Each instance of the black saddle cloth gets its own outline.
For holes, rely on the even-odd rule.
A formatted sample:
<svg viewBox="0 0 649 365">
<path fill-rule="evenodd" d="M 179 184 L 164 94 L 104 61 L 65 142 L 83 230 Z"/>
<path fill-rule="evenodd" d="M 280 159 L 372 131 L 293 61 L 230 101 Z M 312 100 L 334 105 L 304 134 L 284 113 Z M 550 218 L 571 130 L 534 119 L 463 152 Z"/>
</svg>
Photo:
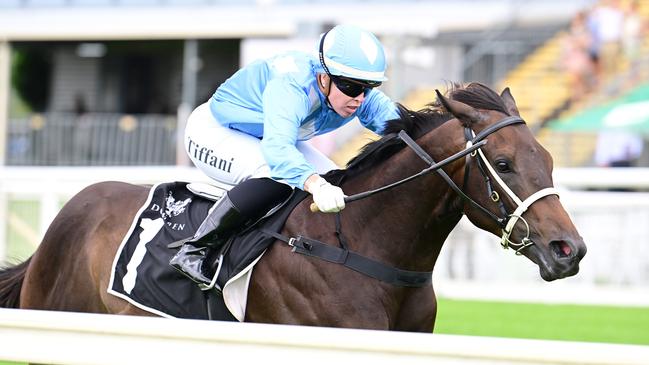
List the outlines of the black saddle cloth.
<svg viewBox="0 0 649 365">
<path fill-rule="evenodd" d="M 191 193 L 186 187 L 186 182 L 161 183 L 153 186 L 148 199 L 135 218 L 116 255 L 109 287 L 109 293 L 120 297 L 147 311 L 163 316 L 196 319 L 209 319 L 211 313 L 212 319 L 225 320 L 236 320 L 227 309 L 219 292 L 215 290 L 208 292 L 201 291 L 196 284 L 169 266 L 169 261 L 178 250 L 168 248 L 167 244 L 192 236 L 205 218 L 214 202 Z M 267 233 L 261 232 L 279 232 L 294 207 L 309 194 L 296 189 L 291 197 L 277 212 L 230 239 L 225 258 L 217 282 L 220 287 L 252 263 L 276 239 Z M 211 299 L 206 301 L 208 294 Z"/>
</svg>

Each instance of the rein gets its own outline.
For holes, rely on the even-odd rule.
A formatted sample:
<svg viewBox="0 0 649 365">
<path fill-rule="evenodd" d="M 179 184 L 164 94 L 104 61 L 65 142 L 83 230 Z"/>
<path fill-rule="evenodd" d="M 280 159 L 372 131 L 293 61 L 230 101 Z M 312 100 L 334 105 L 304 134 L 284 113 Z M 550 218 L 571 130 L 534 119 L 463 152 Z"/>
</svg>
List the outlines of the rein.
<svg viewBox="0 0 649 365">
<path fill-rule="evenodd" d="M 395 187 L 435 170 L 459 196 L 474 207 L 480 210 L 499 225 L 502 231 L 501 242 L 502 247 L 506 249 L 510 247 L 515 248 L 515 254 L 520 255 L 523 248 L 533 245 L 534 243 L 529 237 L 531 228 L 522 215 L 533 203 L 548 195 L 559 195 L 558 189 L 550 187 L 539 190 L 523 200 L 518 197 L 498 175 L 481 149 L 487 142 L 486 137 L 506 126 L 517 124 L 525 124 L 524 120 L 518 116 L 509 116 L 489 126 L 477 134 L 470 128 L 465 127 L 466 148 L 438 163 L 427 153 L 403 130 L 398 133 L 399 138 L 430 166 L 416 174 L 380 188 L 346 197 L 344 202 L 352 202 Z M 441 167 L 463 156 L 468 157 L 465 166 L 465 178 L 464 185 L 466 185 L 470 165 L 468 159 L 478 154 L 480 158 L 476 160 L 479 169 L 485 180 L 491 200 L 498 204 L 502 217 L 500 217 L 478 203 L 465 193 L 448 175 Z M 490 176 L 494 179 L 499 186 L 514 202 L 517 206 L 513 213 L 508 214 L 497 192 L 493 188 Z M 511 232 L 519 219 L 526 225 L 526 235 L 518 243 L 510 240 Z"/>
<path fill-rule="evenodd" d="M 457 192 L 463 194 L 460 188 L 456 186 L 444 171 L 439 169 L 444 166 L 458 159 L 476 151 L 487 143 L 486 139 L 475 144 L 476 145 L 469 146 L 465 149 L 456 153 L 437 163 L 403 130 L 398 133 L 398 137 L 412 149 L 421 158 L 430 165 L 418 173 L 398 181 L 379 188 L 348 196 L 345 197 L 345 202 L 351 202 L 362 199 L 383 191 L 388 190 L 427 174 L 435 170 L 439 173 L 448 178 L 447 182 L 451 185 L 451 187 L 455 186 Z"/>
<path fill-rule="evenodd" d="M 515 254 L 520 255 L 522 249 L 535 243 L 529 239 L 530 229 L 522 214 L 535 202 L 548 195 L 560 195 L 554 187 L 544 188 L 534 193 L 524 200 L 517 197 L 495 171 L 481 149 L 487 142 L 486 137 L 504 127 L 525 122 L 521 117 L 511 116 L 503 119 L 486 128 L 476 135 L 471 128 L 465 127 L 466 148 L 441 161 L 437 162 L 403 130 L 398 133 L 398 137 L 430 166 L 418 173 L 382 187 L 345 197 L 345 202 L 352 202 L 388 190 L 434 171 L 438 173 L 460 197 L 495 221 L 502 229 L 501 244 L 505 250 L 511 246 L 516 249 Z M 432 271 L 423 272 L 403 270 L 389 266 L 348 250 L 341 235 L 339 217 L 337 215 L 337 234 L 341 247 L 335 247 L 319 241 L 301 236 L 290 237 L 274 232 L 264 232 L 288 244 L 294 252 L 339 264 L 389 284 L 407 287 L 421 287 L 429 285 L 432 281 Z M 490 197 L 493 201 L 498 203 L 503 217 L 496 215 L 466 194 L 448 175 L 441 167 L 462 157 L 466 157 L 464 186 L 466 187 L 470 158 L 478 155 L 476 162 L 485 180 Z M 513 213 L 508 214 L 498 194 L 493 188 L 490 178 L 493 178 L 500 187 L 517 205 Z M 527 233 L 520 243 L 513 242 L 509 239 L 517 220 L 522 220 L 527 228 Z M 312 203 L 311 210 L 317 212 L 317 205 L 315 211 Z"/>
</svg>

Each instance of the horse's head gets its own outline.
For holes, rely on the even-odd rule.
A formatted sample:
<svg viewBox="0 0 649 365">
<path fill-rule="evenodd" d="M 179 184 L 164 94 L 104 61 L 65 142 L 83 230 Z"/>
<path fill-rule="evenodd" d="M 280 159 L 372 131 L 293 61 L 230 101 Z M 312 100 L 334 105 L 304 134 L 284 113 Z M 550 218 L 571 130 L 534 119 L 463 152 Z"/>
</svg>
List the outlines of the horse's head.
<svg viewBox="0 0 649 365">
<path fill-rule="evenodd" d="M 487 139 L 488 143 L 477 152 L 466 158 L 465 168 L 454 177 L 465 192 L 477 205 L 467 201 L 464 206 L 464 213 L 477 226 L 501 237 L 503 246 L 516 249 L 517 253 L 524 255 L 539 266 L 541 278 L 550 281 L 574 275 L 579 271 L 579 263 L 586 252 L 586 246 L 559 199 L 558 192 L 553 188 L 551 156 L 536 140 L 530 130 L 520 118 L 518 109 L 508 88 L 499 95 L 481 84 L 471 84 L 465 88 L 451 89 L 448 99 L 438 92 L 438 102 L 464 126 L 464 135 L 456 138 L 471 140 Z M 497 108 L 489 107 L 490 103 L 499 104 Z"/>
</svg>

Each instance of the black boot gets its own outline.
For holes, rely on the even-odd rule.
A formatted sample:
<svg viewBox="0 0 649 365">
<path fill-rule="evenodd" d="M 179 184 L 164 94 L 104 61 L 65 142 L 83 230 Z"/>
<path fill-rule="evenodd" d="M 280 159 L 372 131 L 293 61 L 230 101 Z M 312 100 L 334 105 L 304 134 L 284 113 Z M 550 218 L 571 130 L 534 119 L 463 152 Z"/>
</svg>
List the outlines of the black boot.
<svg viewBox="0 0 649 365">
<path fill-rule="evenodd" d="M 222 197 L 191 239 L 168 245 L 175 248 L 179 244 L 184 244 L 170 261 L 170 265 L 197 283 L 201 286 L 208 287 L 215 273 L 210 264 L 205 262 L 206 256 L 210 260 L 227 241 L 231 235 L 264 216 L 268 211 L 288 198 L 293 190 L 289 186 L 268 178 L 253 178 L 240 183 Z"/>
<path fill-rule="evenodd" d="M 208 247 L 195 246 L 190 243 L 184 243 L 181 247 L 170 261 L 170 265 L 195 282 L 199 284 L 209 285 L 211 282 L 211 278 L 203 274 L 203 263 L 207 255 Z"/>
<path fill-rule="evenodd" d="M 220 249 L 227 241 L 230 236 L 241 228 L 246 227 L 246 219 L 233 204 L 227 193 L 217 204 L 208 215 L 193 237 L 183 244 L 179 250 L 170 261 L 170 265 L 198 284 L 209 285 L 214 274 L 207 272 L 208 265 L 204 263 L 205 259 L 211 251 Z"/>
</svg>

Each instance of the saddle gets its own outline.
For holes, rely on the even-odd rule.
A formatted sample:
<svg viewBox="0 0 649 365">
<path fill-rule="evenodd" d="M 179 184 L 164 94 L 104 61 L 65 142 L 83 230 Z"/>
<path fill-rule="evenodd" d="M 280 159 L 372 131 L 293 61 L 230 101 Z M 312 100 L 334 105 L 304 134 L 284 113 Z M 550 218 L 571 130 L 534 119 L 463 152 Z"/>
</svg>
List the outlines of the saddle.
<svg viewBox="0 0 649 365">
<path fill-rule="evenodd" d="M 215 271 L 214 289 L 203 291 L 193 282 L 167 264 L 176 251 L 167 247 L 168 244 L 192 237 L 208 214 L 209 210 L 226 191 L 225 187 L 183 182 L 171 182 L 153 186 L 146 201 L 135 217 L 129 231 L 124 238 L 114 260 L 108 292 L 154 314 L 169 317 L 242 321 L 245 310 L 247 288 L 252 267 L 261 257 L 266 248 L 276 240 L 274 234 L 280 232 L 291 210 L 309 194 L 296 189 L 289 199 L 243 231 L 230 238 L 219 254 L 223 255 Z"/>
</svg>

